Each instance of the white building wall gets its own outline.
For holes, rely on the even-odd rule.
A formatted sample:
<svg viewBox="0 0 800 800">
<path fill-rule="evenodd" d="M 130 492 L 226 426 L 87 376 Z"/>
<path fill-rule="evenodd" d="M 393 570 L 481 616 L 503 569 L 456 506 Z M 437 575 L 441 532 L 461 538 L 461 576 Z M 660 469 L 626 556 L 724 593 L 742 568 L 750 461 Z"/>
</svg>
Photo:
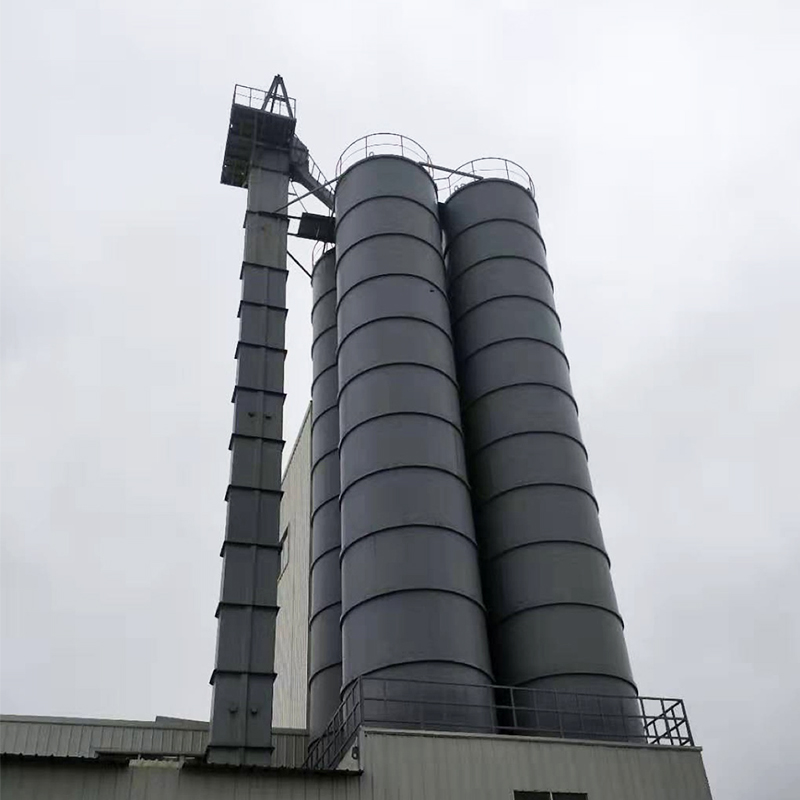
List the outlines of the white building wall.
<svg viewBox="0 0 800 800">
<path fill-rule="evenodd" d="M 276 677 L 273 701 L 273 726 L 279 728 L 306 728 L 309 576 L 310 550 L 310 445 L 311 431 L 309 406 L 283 476 L 281 510 L 281 534 L 283 538 L 282 571 L 278 585 L 278 601 L 279 609 L 276 627 Z"/>
</svg>

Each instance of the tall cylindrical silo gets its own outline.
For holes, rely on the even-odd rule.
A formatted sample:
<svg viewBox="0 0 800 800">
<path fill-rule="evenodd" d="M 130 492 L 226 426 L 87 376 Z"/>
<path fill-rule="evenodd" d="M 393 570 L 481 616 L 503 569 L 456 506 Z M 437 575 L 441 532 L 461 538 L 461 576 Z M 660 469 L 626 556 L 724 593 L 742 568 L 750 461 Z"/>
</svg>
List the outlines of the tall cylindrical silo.
<svg viewBox="0 0 800 800">
<path fill-rule="evenodd" d="M 340 557 L 341 535 L 339 511 L 340 478 L 339 467 L 339 427 L 338 404 L 336 290 L 335 252 L 331 248 L 315 263 L 312 274 L 312 365 L 311 492 L 312 498 L 311 527 L 309 633 L 308 721 L 310 741 L 314 741 L 323 733 L 339 705 L 342 679 L 341 663 L 342 659 L 340 627 L 341 601 Z"/>
<path fill-rule="evenodd" d="M 511 180 L 483 179 L 459 188 L 444 205 L 443 222 L 447 239 L 448 286 L 460 381 L 463 418 L 492 647 L 493 667 L 499 685 L 605 695 L 632 696 L 636 694 L 600 526 L 555 306 L 533 194 Z M 626 732 L 625 721 L 613 715 L 629 704 L 606 701 L 588 727 L 598 734 Z M 518 692 L 517 703 L 535 705 L 534 695 Z M 599 715 L 607 711 L 610 722 Z"/>
<path fill-rule="evenodd" d="M 377 154 L 352 166 L 340 177 L 336 190 L 337 305 L 341 490 L 343 687 L 361 676 L 391 680 L 361 682 L 367 693 L 366 715 L 394 724 L 412 721 L 487 729 L 493 724 L 487 688 L 491 675 L 486 625 L 465 460 L 436 195 L 432 179 L 420 165 L 403 157 Z"/>
</svg>

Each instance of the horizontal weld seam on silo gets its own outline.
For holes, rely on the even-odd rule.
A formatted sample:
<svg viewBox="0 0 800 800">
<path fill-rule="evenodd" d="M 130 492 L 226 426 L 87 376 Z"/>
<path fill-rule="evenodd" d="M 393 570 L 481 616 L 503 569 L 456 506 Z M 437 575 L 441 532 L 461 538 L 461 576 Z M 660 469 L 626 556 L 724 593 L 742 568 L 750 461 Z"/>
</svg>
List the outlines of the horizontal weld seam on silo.
<svg viewBox="0 0 800 800">
<path fill-rule="evenodd" d="M 555 318 L 560 331 L 562 327 L 560 317 L 553 307 L 548 303 L 527 293 L 507 293 L 486 298 L 478 302 L 466 309 L 457 316 L 452 317 L 452 324 L 454 329 L 458 323 L 473 312 L 493 302 L 508 299 L 519 299 L 528 301 L 542 306 L 550 312 Z"/>
<path fill-rule="evenodd" d="M 474 405 L 492 394 L 514 388 L 526 386 L 535 386 L 547 388 L 560 392 L 568 398 L 575 407 L 576 413 L 578 412 L 578 406 L 573 396 L 563 388 L 556 385 L 544 382 L 528 381 L 523 382 L 517 382 L 505 384 L 478 395 L 462 405 L 462 414 L 467 411 Z"/>
<path fill-rule="evenodd" d="M 310 562 L 309 573 L 313 572 L 314 569 L 317 563 L 321 560 L 327 555 L 332 552 L 340 552 L 341 546 L 338 544 L 330 547 L 313 557 Z"/>
<path fill-rule="evenodd" d="M 454 477 L 470 490 L 470 486 L 465 476 L 451 470 L 436 465 L 420 464 L 402 464 L 379 468 L 366 473 L 349 482 L 345 487 L 343 484 L 340 492 L 340 505 L 345 494 L 353 487 L 359 483 L 380 474 L 400 470 L 431 470 Z"/>
<path fill-rule="evenodd" d="M 554 286 L 552 278 L 546 266 L 531 258 L 518 255 L 492 255 L 478 260 L 461 269 L 456 274 L 452 274 L 452 270 L 448 270 L 449 284 L 451 288 L 458 281 L 468 272 L 474 268 L 488 262 L 496 260 L 506 260 L 510 259 L 522 261 L 532 264 L 545 274 L 553 290 Z"/>
<path fill-rule="evenodd" d="M 444 376 L 458 389 L 459 385 L 452 375 L 436 366 L 427 363 L 415 361 L 392 361 L 390 362 L 384 362 L 371 366 L 352 375 L 339 387 L 338 396 L 339 401 L 344 390 L 351 383 L 358 378 L 370 372 L 390 366 L 413 366 L 434 371 Z"/>
<path fill-rule="evenodd" d="M 492 675 L 481 666 L 468 662 L 449 659 L 431 658 L 427 659 L 413 659 L 391 662 L 364 672 L 343 686 L 343 692 L 360 677 L 368 677 L 375 673 L 392 666 L 416 664 L 447 664 L 468 667 L 486 676 L 490 681 L 494 680 Z M 399 682 L 403 684 L 420 684 L 429 685 L 436 684 L 444 686 L 456 686 L 473 687 L 483 690 L 492 688 L 482 684 L 456 683 L 441 681 L 433 681 L 418 679 L 400 679 Z M 378 699 L 366 697 L 365 700 Z"/>
<path fill-rule="evenodd" d="M 318 457 L 312 461 L 311 473 L 313 477 L 314 469 L 320 464 L 322 460 L 338 450 L 338 447 L 334 447 L 329 450 L 324 454 L 322 456 Z"/>
<path fill-rule="evenodd" d="M 423 411 L 390 411 L 377 414 L 368 418 L 361 420 L 351 427 L 346 429 L 341 435 L 340 444 L 340 448 L 349 435 L 362 426 L 374 421 L 390 417 L 406 416 L 425 417 L 438 420 L 452 427 L 463 440 L 463 432 L 460 426 L 450 418 L 441 415 Z"/>
<path fill-rule="evenodd" d="M 474 502 L 476 506 L 483 508 L 503 496 L 512 492 L 528 489 L 533 489 L 545 487 L 561 487 L 571 489 L 582 493 L 590 498 L 599 511 L 599 505 L 593 494 L 585 489 L 576 485 L 559 482 L 545 481 L 541 482 L 537 482 L 527 483 L 516 485 L 503 490 L 485 499 L 481 500 L 475 497 Z"/>
<path fill-rule="evenodd" d="M 333 401 L 330 405 L 322 408 L 321 409 L 318 414 L 312 415 L 312 430 L 315 423 L 320 420 L 323 416 L 333 410 L 338 410 L 338 399 Z"/>
<path fill-rule="evenodd" d="M 323 506 L 333 501 L 338 500 L 338 494 L 334 494 L 329 497 L 327 497 L 314 509 L 312 503 L 312 520 L 315 513 L 319 511 Z"/>
<path fill-rule="evenodd" d="M 397 199 L 412 203 L 422 208 L 430 214 L 438 224 L 439 221 L 438 212 L 418 199 L 400 194 L 391 193 L 389 194 L 371 195 L 358 201 L 339 216 L 336 217 L 335 228 L 337 232 L 342 223 L 352 211 L 367 203 L 383 199 Z"/>
<path fill-rule="evenodd" d="M 529 612 L 534 612 L 541 609 L 566 606 L 590 608 L 605 612 L 616 618 L 624 629 L 624 622 L 619 612 L 600 604 L 581 601 L 551 601 L 549 602 L 537 603 L 525 606 L 506 614 L 495 617 L 491 617 L 491 624 L 496 628 L 498 628 L 506 623 L 510 619 Z"/>
<path fill-rule="evenodd" d="M 425 283 L 432 287 L 442 295 L 446 300 L 448 299 L 446 291 L 440 286 L 433 281 L 421 275 L 413 273 L 408 273 L 390 272 L 388 273 L 382 273 L 368 276 L 351 285 L 339 298 L 336 305 L 336 310 L 338 311 L 344 298 L 354 289 L 368 282 L 390 278 L 403 277 L 420 281 Z"/>
<path fill-rule="evenodd" d="M 488 448 L 496 444 L 512 438 L 531 435 L 549 435 L 562 437 L 570 440 L 579 446 L 588 460 L 588 453 L 585 446 L 581 440 L 570 434 L 554 430 L 531 430 L 529 429 L 505 434 L 485 443 L 474 449 L 469 450 L 470 455 L 474 457 L 479 453 Z"/>
<path fill-rule="evenodd" d="M 406 314 L 402 315 L 389 315 L 374 318 L 361 323 L 352 329 L 342 338 L 337 347 L 337 356 L 347 339 L 355 333 L 371 325 L 378 324 L 390 320 L 402 320 L 411 321 L 431 326 L 442 332 L 452 342 L 452 337 L 450 331 L 429 319 L 422 317 L 417 317 Z"/>
<path fill-rule="evenodd" d="M 333 453 L 338 451 L 339 447 L 335 446 L 327 450 L 312 460 L 312 475 L 315 468 L 326 457 Z"/>
<path fill-rule="evenodd" d="M 441 250 L 438 246 L 427 239 L 410 233 L 398 231 L 385 231 L 371 234 L 360 239 L 347 246 L 337 257 L 336 271 L 338 272 L 341 261 L 354 248 L 366 242 L 377 238 L 386 237 L 400 237 L 413 240 L 424 243 L 432 249 L 439 257 L 444 265 L 444 259 Z"/>
<path fill-rule="evenodd" d="M 526 222 L 513 217 L 489 217 L 475 222 L 459 230 L 453 235 L 448 237 L 446 246 L 444 250 L 445 255 L 448 254 L 452 246 L 462 234 L 482 225 L 498 222 L 510 223 L 519 225 L 534 233 L 541 243 L 545 254 L 547 253 L 546 245 L 540 232 Z"/>
<path fill-rule="evenodd" d="M 313 317 L 315 311 L 320 302 L 326 298 L 330 294 L 336 292 L 336 287 L 334 283 L 334 286 L 326 291 L 321 295 L 313 301 L 311 309 L 311 316 Z M 335 263 L 334 268 L 335 270 Z"/>
<path fill-rule="evenodd" d="M 337 366 L 336 362 L 333 363 L 321 370 L 314 378 L 311 385 L 313 391 L 313 387 L 318 380 L 326 373 Z"/>
<path fill-rule="evenodd" d="M 328 495 L 324 499 L 324 500 L 317 505 L 315 510 L 318 510 L 323 505 L 336 497 L 336 493 Z M 315 482 L 312 477 L 312 489 Z M 312 508 L 314 507 L 313 500 L 312 501 Z"/>
<path fill-rule="evenodd" d="M 308 682 L 310 686 L 310 684 L 323 673 L 332 669 L 334 669 L 342 664 L 342 660 L 331 662 L 331 663 L 312 671 L 309 676 Z M 322 738 L 323 734 L 317 738 Z"/>
<path fill-rule="evenodd" d="M 339 495 L 332 495 L 331 497 L 327 498 L 322 502 L 315 508 L 312 508 L 311 517 L 310 517 L 312 526 L 313 524 L 314 518 L 317 513 L 326 505 L 339 499 Z"/>
<path fill-rule="evenodd" d="M 335 332 L 337 325 L 333 325 L 323 331 L 318 335 L 313 337 L 312 341 L 311 352 L 313 368 L 321 373 L 335 365 L 335 351 L 330 354 L 326 353 L 322 339 L 323 335 L 327 334 L 332 341 L 336 341 L 338 337 Z M 323 345 L 322 352 L 316 352 L 318 345 Z M 335 331 L 332 336 L 331 331 Z"/>
<path fill-rule="evenodd" d="M 607 553 L 603 548 L 585 541 L 570 539 L 540 539 L 542 540 L 529 541 L 508 547 L 490 556 L 482 555 L 482 563 L 489 564 L 504 557 L 508 554 L 513 552 L 519 550 L 546 544 L 550 544 L 565 545 L 587 547 L 603 555 L 610 567 L 610 559 Z"/>
<path fill-rule="evenodd" d="M 313 431 L 316 426 L 320 421 L 322 417 L 334 411 L 338 411 L 338 402 L 335 402 L 331 405 L 326 407 L 318 414 L 312 414 L 311 425 L 312 434 L 313 436 Z"/>
<path fill-rule="evenodd" d="M 407 157 L 390 153 L 380 153 L 382 154 L 369 156 L 353 163 L 338 177 L 336 191 L 343 183 L 345 178 L 352 172 L 358 168 L 375 161 L 386 160 L 391 160 L 400 161 L 417 169 L 430 181 L 435 190 L 437 189 L 436 183 L 430 173 L 418 162 Z"/>
<path fill-rule="evenodd" d="M 377 535 L 398 530 L 402 530 L 408 528 L 425 528 L 440 531 L 459 536 L 467 541 L 477 549 L 478 546 L 475 538 L 468 535 L 461 530 L 444 525 L 436 525 L 428 523 L 407 523 L 409 524 L 394 525 L 372 530 L 365 534 L 360 536 L 347 544 L 342 544 L 340 551 L 340 561 L 348 550 L 363 541 Z"/>
<path fill-rule="evenodd" d="M 461 364 L 464 364 L 476 355 L 490 348 L 502 345 L 508 342 L 519 341 L 532 341 L 541 343 L 550 347 L 560 354 L 569 368 L 569 361 L 564 351 L 552 343 L 538 337 L 514 336 L 485 344 L 466 355 L 458 359 Z"/>
<path fill-rule="evenodd" d="M 338 494 L 332 494 L 324 498 L 315 508 L 312 500 L 312 520 L 315 513 L 321 509 L 323 505 L 325 505 L 333 501 L 338 499 Z"/>
<path fill-rule="evenodd" d="M 632 680 L 621 675 L 607 672 L 584 670 L 586 671 L 579 671 L 544 673 L 527 679 L 521 684 L 516 684 L 516 688 L 526 688 L 528 684 L 551 678 L 558 677 L 591 676 L 604 677 L 621 681 L 631 686 L 638 695 L 638 688 Z M 588 696 L 593 698 L 602 697 L 614 698 L 617 695 L 599 695 L 580 692 L 565 692 L 570 696 Z M 549 692 L 558 690 L 550 690 L 544 689 Z"/>
<path fill-rule="evenodd" d="M 316 669 L 311 672 L 308 677 L 308 682 L 309 690 L 311 687 L 311 683 L 323 673 L 329 670 L 338 668 L 341 669 L 342 663 L 341 661 L 331 661 L 330 663 Z M 320 739 L 326 734 L 322 733 L 318 738 Z M 337 701 L 336 706 L 340 705 Z"/>
<path fill-rule="evenodd" d="M 479 600 L 463 592 L 448 588 L 431 586 L 419 586 L 415 587 L 407 587 L 392 589 L 375 593 L 368 596 L 354 603 L 346 609 L 344 609 L 344 602 L 342 602 L 343 610 L 340 620 L 340 624 L 344 622 L 345 618 L 353 611 L 376 600 L 386 597 L 402 594 L 419 593 L 445 594 L 461 598 L 471 603 L 486 613 L 486 609 L 483 603 Z"/>
<path fill-rule="evenodd" d="M 309 617 L 309 625 L 317 617 L 322 613 L 336 606 L 342 606 L 342 600 L 337 600 L 332 602 L 328 603 L 320 608 L 315 610 Z"/>
<path fill-rule="evenodd" d="M 537 209 L 537 217 L 539 216 L 538 205 L 535 198 L 528 189 L 515 181 L 510 179 L 499 177 L 486 177 L 479 180 L 468 182 L 463 184 L 453 191 L 446 201 L 448 203 L 455 196 L 474 186 L 489 183 L 501 183 L 505 186 L 512 186 L 525 194 L 526 197 L 533 202 Z"/>
<path fill-rule="evenodd" d="M 337 326 L 335 321 L 323 329 L 315 332 L 312 339 L 312 347 L 311 349 L 313 354 L 314 346 L 321 337 L 325 334 L 331 330 L 336 328 Z"/>
</svg>

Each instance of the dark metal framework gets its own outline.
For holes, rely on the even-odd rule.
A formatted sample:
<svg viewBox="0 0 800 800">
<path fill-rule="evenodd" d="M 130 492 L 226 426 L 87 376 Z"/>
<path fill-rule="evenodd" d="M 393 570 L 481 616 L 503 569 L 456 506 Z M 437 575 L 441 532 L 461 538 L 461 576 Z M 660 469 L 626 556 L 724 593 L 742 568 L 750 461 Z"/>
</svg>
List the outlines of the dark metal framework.
<svg viewBox="0 0 800 800">
<path fill-rule="evenodd" d="M 266 91 L 237 84 L 234 90 L 228 131 L 220 181 L 224 184 L 239 187 L 247 186 L 253 154 L 257 147 L 290 147 L 294 135 L 296 124 L 294 99 L 288 97 L 283 79 L 276 75 L 270 90 Z"/>
<path fill-rule="evenodd" d="M 323 735 L 311 745 L 305 766 L 314 769 L 335 768 L 353 744 L 361 726 L 422 730 L 431 730 L 583 740 L 598 740 L 653 746 L 694 747 L 694 741 L 683 700 L 675 698 L 611 696 L 503 686 L 493 686 L 494 703 L 501 724 L 477 729 L 474 723 L 475 715 L 470 714 L 471 723 L 467 725 L 457 721 L 465 717 L 465 697 L 475 696 L 458 691 L 460 684 L 438 684 L 452 690 L 452 701 L 430 700 L 431 682 L 361 676 L 348 688 L 338 709 Z M 618 728 L 630 732 L 613 738 L 596 732 L 608 728 L 610 720 Z M 536 726 L 518 724 L 519 717 L 530 720 L 532 710 Z M 450 715 L 454 722 L 442 721 Z"/>
</svg>

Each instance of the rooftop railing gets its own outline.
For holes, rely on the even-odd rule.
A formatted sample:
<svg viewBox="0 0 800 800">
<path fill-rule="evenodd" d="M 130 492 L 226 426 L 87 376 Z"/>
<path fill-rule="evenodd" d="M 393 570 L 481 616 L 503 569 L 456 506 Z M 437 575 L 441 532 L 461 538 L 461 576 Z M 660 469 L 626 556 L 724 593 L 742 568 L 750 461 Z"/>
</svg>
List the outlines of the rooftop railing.
<svg viewBox="0 0 800 800">
<path fill-rule="evenodd" d="M 335 769 L 354 742 L 359 729 L 363 726 L 413 730 L 450 731 L 613 742 L 676 747 L 694 746 L 694 742 L 683 701 L 675 698 L 600 695 L 502 686 L 482 686 L 370 677 L 358 678 L 346 691 L 341 704 L 324 733 L 310 745 L 306 766 L 315 769 Z"/>
<path fill-rule="evenodd" d="M 294 98 L 286 97 L 275 93 L 252 87 L 236 84 L 233 97 L 233 104 L 282 116 L 294 118 L 296 114 L 296 102 Z"/>
</svg>

